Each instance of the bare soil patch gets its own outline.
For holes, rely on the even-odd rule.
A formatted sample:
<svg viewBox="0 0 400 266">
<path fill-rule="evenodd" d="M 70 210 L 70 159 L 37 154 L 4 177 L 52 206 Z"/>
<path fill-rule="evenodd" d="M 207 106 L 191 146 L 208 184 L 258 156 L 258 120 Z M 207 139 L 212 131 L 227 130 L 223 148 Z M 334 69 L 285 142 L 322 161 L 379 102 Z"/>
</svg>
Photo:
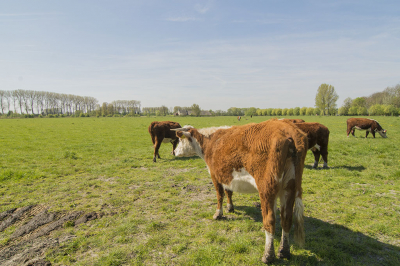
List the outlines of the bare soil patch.
<svg viewBox="0 0 400 266">
<path fill-rule="evenodd" d="M 50 237 L 51 232 L 61 229 L 66 226 L 77 226 L 92 220 L 100 218 L 104 215 L 103 213 L 76 211 L 68 212 L 48 212 L 48 207 L 41 205 L 32 205 L 15 209 L 11 209 L 0 213 L 0 233 L 13 225 L 16 229 L 9 237 L 8 241 L 4 246 L 0 246 L 0 265 L 8 266 L 9 265 L 23 265 L 28 266 L 51 265 L 51 263 L 45 260 L 45 253 L 47 249 L 57 247 L 61 244 L 75 238 L 73 235 L 56 238 Z"/>
</svg>

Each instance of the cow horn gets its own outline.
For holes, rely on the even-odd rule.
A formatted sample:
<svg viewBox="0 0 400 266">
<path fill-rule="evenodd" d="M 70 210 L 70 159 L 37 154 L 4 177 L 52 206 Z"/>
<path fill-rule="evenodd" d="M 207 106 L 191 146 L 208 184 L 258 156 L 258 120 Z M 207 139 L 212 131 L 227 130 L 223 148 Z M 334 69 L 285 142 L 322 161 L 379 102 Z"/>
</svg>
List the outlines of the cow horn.
<svg viewBox="0 0 400 266">
<path fill-rule="evenodd" d="M 174 128 L 176 129 L 171 129 L 171 131 L 187 131 L 190 129 L 188 128 Z"/>
</svg>

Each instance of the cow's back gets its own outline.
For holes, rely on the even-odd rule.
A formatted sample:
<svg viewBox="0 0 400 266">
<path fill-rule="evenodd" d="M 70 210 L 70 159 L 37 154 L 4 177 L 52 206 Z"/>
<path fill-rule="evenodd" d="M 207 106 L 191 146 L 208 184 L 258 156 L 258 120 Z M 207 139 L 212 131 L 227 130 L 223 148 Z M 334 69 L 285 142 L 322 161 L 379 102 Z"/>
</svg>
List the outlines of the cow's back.
<svg viewBox="0 0 400 266">
<path fill-rule="evenodd" d="M 227 179 L 233 170 L 238 171 L 244 168 L 250 173 L 254 167 L 259 169 L 258 165 L 263 164 L 270 159 L 277 158 L 286 158 L 294 155 L 289 153 L 288 145 L 292 142 L 288 139 L 293 139 L 295 149 L 301 153 L 306 153 L 307 147 L 307 136 L 293 124 L 288 123 L 276 120 L 269 120 L 264 122 L 256 124 L 249 124 L 242 126 L 234 126 L 231 128 L 217 131 L 210 137 L 211 145 L 207 145 L 207 149 L 204 152 L 205 160 L 208 166 L 219 176 L 225 175 Z"/>
</svg>

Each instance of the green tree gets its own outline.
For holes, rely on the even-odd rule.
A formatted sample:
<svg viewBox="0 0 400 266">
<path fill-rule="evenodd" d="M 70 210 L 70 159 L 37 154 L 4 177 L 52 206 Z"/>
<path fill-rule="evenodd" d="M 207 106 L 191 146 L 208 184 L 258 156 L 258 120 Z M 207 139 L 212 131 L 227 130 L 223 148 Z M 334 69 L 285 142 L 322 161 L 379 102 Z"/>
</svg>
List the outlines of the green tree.
<svg viewBox="0 0 400 266">
<path fill-rule="evenodd" d="M 362 97 L 358 97 L 353 100 L 352 101 L 351 106 L 362 107 L 366 107 L 366 98 Z"/>
<path fill-rule="evenodd" d="M 288 115 L 288 111 L 289 109 L 288 108 L 284 108 L 282 111 L 282 115 L 284 116 Z"/>
<path fill-rule="evenodd" d="M 257 109 L 255 107 L 251 107 L 247 109 L 245 113 L 246 116 L 253 116 L 257 115 Z"/>
<path fill-rule="evenodd" d="M 200 116 L 201 110 L 199 106 L 200 105 L 194 104 L 191 106 L 192 114 L 196 116 Z"/>
<path fill-rule="evenodd" d="M 306 110 L 306 115 L 310 115 L 308 116 L 314 115 L 314 108 L 310 107 L 309 106 Z"/>
<path fill-rule="evenodd" d="M 340 107 L 338 111 L 339 115 L 348 115 L 348 109 L 347 109 L 343 106 L 341 107 Z"/>
<path fill-rule="evenodd" d="M 302 107 L 300 110 L 300 115 L 304 115 L 302 116 L 306 115 L 307 111 L 308 108 L 306 107 Z"/>
<path fill-rule="evenodd" d="M 384 113 L 383 106 L 379 104 L 374 104 L 376 105 L 372 105 L 368 110 L 369 114 L 372 115 L 383 115 Z"/>
<path fill-rule="evenodd" d="M 397 111 L 395 107 L 392 105 L 384 105 L 383 107 L 383 111 L 384 115 L 388 116 L 395 115 L 396 115 Z"/>
<path fill-rule="evenodd" d="M 295 107 L 293 110 L 293 115 L 297 116 L 300 115 L 300 107 Z"/>
<path fill-rule="evenodd" d="M 349 97 L 344 100 L 344 104 L 342 106 L 339 110 L 339 114 L 342 115 L 348 115 L 349 111 L 350 107 L 351 108 L 353 100 Z"/>
<path fill-rule="evenodd" d="M 358 107 L 357 106 L 353 106 L 349 108 L 348 113 L 350 115 L 357 115 L 358 109 Z"/>
<path fill-rule="evenodd" d="M 315 99 L 315 107 L 319 108 L 321 110 L 324 115 L 329 114 L 333 111 L 332 110 L 336 109 L 336 101 L 337 101 L 339 97 L 335 91 L 334 87 L 331 85 L 325 84 L 321 84 L 318 89 Z"/>
<path fill-rule="evenodd" d="M 357 112 L 358 115 L 367 115 L 368 113 L 367 108 L 365 106 L 361 107 L 362 106 L 358 107 Z"/>
</svg>

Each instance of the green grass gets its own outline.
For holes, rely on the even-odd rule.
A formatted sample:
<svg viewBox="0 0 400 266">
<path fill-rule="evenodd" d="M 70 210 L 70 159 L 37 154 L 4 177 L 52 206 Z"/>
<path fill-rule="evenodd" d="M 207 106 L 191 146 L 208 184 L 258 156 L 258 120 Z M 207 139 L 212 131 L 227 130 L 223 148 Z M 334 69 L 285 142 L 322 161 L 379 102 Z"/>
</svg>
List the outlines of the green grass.
<svg viewBox="0 0 400 266">
<path fill-rule="evenodd" d="M 160 150 L 161 159 L 152 162 L 153 149 L 147 128 L 153 120 L 171 120 L 201 128 L 210 126 L 235 125 L 264 121 L 271 117 L 256 117 L 238 122 L 236 117 L 186 118 L 165 117 L 149 118 L 131 118 L 0 119 L 0 212 L 13 208 L 34 204 L 50 205 L 50 211 L 63 211 L 76 210 L 105 212 L 107 215 L 76 227 L 65 227 L 53 235 L 75 234 L 76 238 L 46 253 L 46 259 L 57 265 L 262 265 L 261 258 L 264 249 L 265 235 L 262 231 L 262 219 L 260 211 L 253 204 L 258 201 L 258 194 L 234 194 L 235 214 L 225 213 L 226 219 L 218 222 L 212 219 L 216 206 L 215 192 L 204 162 L 199 158 L 174 158 L 170 153 L 172 145 L 163 143 Z M 310 122 L 320 122 L 330 129 L 329 156 L 329 169 L 311 169 L 314 160 L 310 150 L 307 156 L 303 179 L 306 237 L 306 245 L 304 249 L 291 245 L 292 256 L 291 260 L 276 260 L 276 265 L 400 265 L 400 121 L 398 117 L 375 117 L 387 131 L 388 139 L 365 137 L 365 133 L 356 131 L 356 137 L 346 137 L 346 117 L 306 117 L 298 117 Z M 8 244 L 10 235 L 17 229 L 12 227 L 0 233 L 0 249 Z M 279 243 L 281 229 L 278 224 L 275 239 L 276 250 Z"/>
</svg>

